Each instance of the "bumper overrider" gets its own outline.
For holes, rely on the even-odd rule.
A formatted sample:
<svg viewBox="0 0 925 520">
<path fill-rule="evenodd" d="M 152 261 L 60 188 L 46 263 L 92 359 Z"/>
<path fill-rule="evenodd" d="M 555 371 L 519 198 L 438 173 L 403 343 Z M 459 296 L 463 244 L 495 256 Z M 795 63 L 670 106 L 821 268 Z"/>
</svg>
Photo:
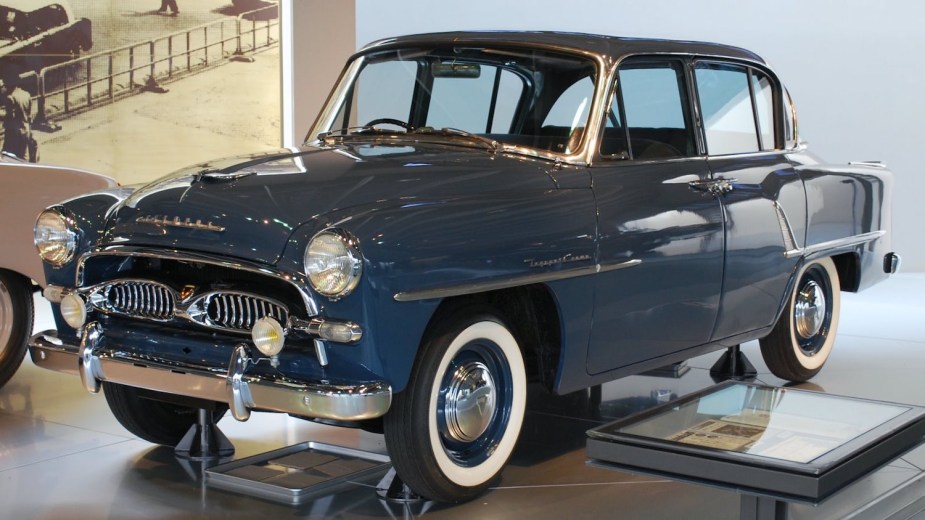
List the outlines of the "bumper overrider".
<svg viewBox="0 0 925 520">
<path fill-rule="evenodd" d="M 380 417 L 386 413 L 391 403 L 391 386 L 384 382 L 372 382 L 355 385 L 341 385 L 324 382 L 272 378 L 247 372 L 251 362 L 250 347 L 242 342 L 234 348 L 226 370 L 162 363 L 152 359 L 101 347 L 104 331 L 99 322 L 90 322 L 83 327 L 80 345 L 73 345 L 61 340 L 55 330 L 42 331 L 31 338 L 29 346 L 32 359 L 37 366 L 56 371 L 79 375 L 85 388 L 96 394 L 104 381 L 172 394 L 226 403 L 236 420 L 247 421 L 251 412 L 257 410 L 282 412 L 298 416 L 343 421 L 356 421 Z"/>
</svg>

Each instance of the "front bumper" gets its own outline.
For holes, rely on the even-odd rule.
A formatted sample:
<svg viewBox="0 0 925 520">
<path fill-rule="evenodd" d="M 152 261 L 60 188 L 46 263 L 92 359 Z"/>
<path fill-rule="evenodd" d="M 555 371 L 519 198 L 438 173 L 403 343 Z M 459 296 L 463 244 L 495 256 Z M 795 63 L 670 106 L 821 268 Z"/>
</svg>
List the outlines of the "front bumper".
<svg viewBox="0 0 925 520">
<path fill-rule="evenodd" d="M 227 403 L 233 416 L 240 421 L 247 420 L 252 410 L 277 411 L 299 416 L 344 421 L 356 421 L 380 417 L 386 413 L 391 403 L 391 388 L 386 382 L 372 382 L 356 385 L 344 385 L 290 379 L 274 379 L 246 373 L 251 361 L 246 344 L 236 345 L 226 370 L 179 365 L 115 351 L 104 351 L 99 348 L 104 332 L 99 323 L 89 323 L 84 328 L 80 345 L 68 344 L 61 340 L 55 330 L 44 331 L 32 337 L 29 346 L 32 359 L 37 366 L 51 370 L 79 375 L 88 392 L 97 393 L 103 381 L 207 400 Z"/>
</svg>

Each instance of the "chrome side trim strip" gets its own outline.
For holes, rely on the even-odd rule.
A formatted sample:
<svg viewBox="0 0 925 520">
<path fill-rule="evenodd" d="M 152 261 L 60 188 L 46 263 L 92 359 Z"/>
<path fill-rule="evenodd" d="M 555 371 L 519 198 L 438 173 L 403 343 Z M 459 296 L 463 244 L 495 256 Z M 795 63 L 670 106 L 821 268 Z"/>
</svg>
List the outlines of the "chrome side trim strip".
<svg viewBox="0 0 925 520">
<path fill-rule="evenodd" d="M 882 162 L 878 161 L 849 161 L 848 165 L 854 165 L 874 167 L 884 169 L 888 167 Z"/>
<path fill-rule="evenodd" d="M 784 253 L 785 258 L 790 258 L 798 256 L 806 256 L 828 250 L 854 246 L 873 241 L 885 235 L 887 231 L 881 230 L 876 231 L 829 241 L 817 244 L 800 249 L 789 250 Z"/>
<path fill-rule="evenodd" d="M 32 360 L 39 367 L 67 373 L 79 372 L 86 388 L 91 391 L 98 389 L 102 380 L 162 392 L 227 403 L 236 419 L 246 421 L 251 411 L 266 410 L 287 413 L 299 416 L 344 421 L 355 421 L 375 418 L 384 415 L 390 407 L 392 392 L 390 385 L 382 380 L 356 385 L 346 385 L 291 379 L 277 380 L 245 373 L 251 362 L 247 345 L 239 344 L 229 361 L 228 370 L 160 363 L 154 360 L 118 352 L 97 352 L 104 331 L 97 323 L 90 323 L 85 329 L 84 339 L 79 346 L 60 341 L 55 330 L 44 331 L 32 337 L 29 343 Z"/>
<path fill-rule="evenodd" d="M 491 280 L 434 288 L 399 292 L 394 295 L 394 300 L 400 302 L 408 302 L 431 299 L 440 299 L 450 297 L 511 288 L 519 286 L 543 283 L 613 271 L 637 266 L 643 262 L 639 259 L 636 259 L 617 263 L 597 264 L 591 266 L 518 276 L 501 280 Z"/>
</svg>

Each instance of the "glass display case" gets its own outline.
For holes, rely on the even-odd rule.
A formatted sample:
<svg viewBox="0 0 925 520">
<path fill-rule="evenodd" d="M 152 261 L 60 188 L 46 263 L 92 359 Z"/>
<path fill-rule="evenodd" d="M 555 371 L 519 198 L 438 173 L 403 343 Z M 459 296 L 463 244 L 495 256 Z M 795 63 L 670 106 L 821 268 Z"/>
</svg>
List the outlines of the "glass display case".
<svg viewBox="0 0 925 520">
<path fill-rule="evenodd" d="M 789 500 L 817 502 L 918 444 L 925 433 L 925 410 L 919 407 L 838 396 L 798 389 L 771 387 L 740 382 L 727 382 L 633 416 L 588 431 L 588 455 L 602 464 L 734 488 L 743 492 Z"/>
</svg>

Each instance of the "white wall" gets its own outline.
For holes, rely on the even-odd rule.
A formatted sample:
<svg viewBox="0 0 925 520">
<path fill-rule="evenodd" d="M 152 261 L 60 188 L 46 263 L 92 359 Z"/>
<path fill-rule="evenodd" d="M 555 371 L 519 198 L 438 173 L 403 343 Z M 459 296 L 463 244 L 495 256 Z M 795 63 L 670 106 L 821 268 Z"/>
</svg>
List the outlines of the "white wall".
<svg viewBox="0 0 925 520">
<path fill-rule="evenodd" d="M 307 0 L 281 0 L 281 30 L 282 120 L 282 145 L 289 146 L 302 142 L 348 58 L 355 50 L 355 5 L 353 1 Z"/>
<path fill-rule="evenodd" d="M 496 29 L 575 31 L 616 35 L 714 41 L 745 47 L 763 56 L 780 75 L 796 101 L 803 138 L 810 142 L 810 149 L 828 161 L 883 160 L 897 173 L 894 206 L 894 249 L 904 257 L 904 271 L 925 271 L 925 247 L 920 240 L 925 204 L 918 200 L 925 192 L 925 177 L 919 174 L 920 165 L 925 159 L 925 103 L 919 100 L 920 92 L 925 93 L 925 30 L 925 2 L 899 0 L 877 4 L 868 0 L 781 0 L 774 2 L 731 0 L 656 0 L 642 1 L 612 0 L 467 0 L 463 3 L 428 0 L 356 0 L 356 47 L 383 37 L 430 31 Z"/>
</svg>

